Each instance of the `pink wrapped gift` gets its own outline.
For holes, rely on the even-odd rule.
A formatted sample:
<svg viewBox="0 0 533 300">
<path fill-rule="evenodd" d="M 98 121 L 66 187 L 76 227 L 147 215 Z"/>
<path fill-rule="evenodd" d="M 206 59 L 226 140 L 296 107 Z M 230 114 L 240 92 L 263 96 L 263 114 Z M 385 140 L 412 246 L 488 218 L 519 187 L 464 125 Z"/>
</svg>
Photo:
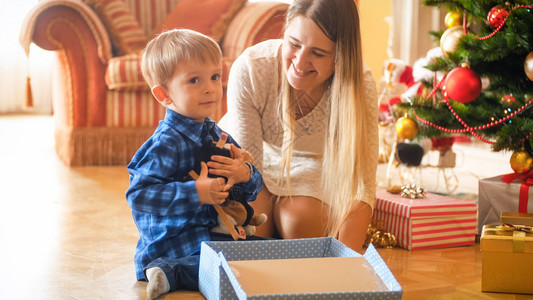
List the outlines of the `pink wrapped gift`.
<svg viewBox="0 0 533 300">
<path fill-rule="evenodd" d="M 524 179 L 520 178 L 514 174 L 509 174 L 505 175 L 481 179 L 478 184 L 479 194 L 479 221 L 478 228 L 480 232 L 484 225 L 496 225 L 500 224 L 500 216 L 502 212 L 533 213 L 533 188 L 530 188 L 531 180 L 526 178 Z"/>
<path fill-rule="evenodd" d="M 395 235 L 400 247 L 410 250 L 437 248 L 457 246 L 474 244 L 477 230 L 477 205 L 471 201 L 451 198 L 430 193 L 425 193 L 426 197 L 417 199 L 404 198 L 398 194 L 392 194 L 384 190 L 378 190 L 376 194 L 376 203 L 373 218 L 382 221 L 385 229 Z"/>
</svg>

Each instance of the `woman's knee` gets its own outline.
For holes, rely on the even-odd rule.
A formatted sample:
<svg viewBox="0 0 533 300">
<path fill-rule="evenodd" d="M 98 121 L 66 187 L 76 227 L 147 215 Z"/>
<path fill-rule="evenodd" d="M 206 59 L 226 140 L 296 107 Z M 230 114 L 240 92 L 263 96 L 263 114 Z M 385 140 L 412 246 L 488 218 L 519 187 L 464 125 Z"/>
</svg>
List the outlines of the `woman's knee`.
<svg viewBox="0 0 533 300">
<path fill-rule="evenodd" d="M 273 237 L 277 236 L 277 231 L 274 224 L 273 217 L 273 211 L 275 196 L 271 194 L 265 185 L 262 190 L 259 194 L 255 201 L 249 203 L 254 209 L 254 214 L 258 215 L 262 213 L 266 214 L 267 218 L 266 222 L 258 226 L 257 226 L 255 235 L 263 237 Z"/>
<path fill-rule="evenodd" d="M 298 238 L 317 237 L 325 235 L 325 226 L 327 219 L 327 206 L 322 202 L 316 198 L 296 196 L 291 198 L 287 197 L 280 198 L 276 203 L 274 210 L 274 221 L 279 232 L 283 238 Z"/>
</svg>

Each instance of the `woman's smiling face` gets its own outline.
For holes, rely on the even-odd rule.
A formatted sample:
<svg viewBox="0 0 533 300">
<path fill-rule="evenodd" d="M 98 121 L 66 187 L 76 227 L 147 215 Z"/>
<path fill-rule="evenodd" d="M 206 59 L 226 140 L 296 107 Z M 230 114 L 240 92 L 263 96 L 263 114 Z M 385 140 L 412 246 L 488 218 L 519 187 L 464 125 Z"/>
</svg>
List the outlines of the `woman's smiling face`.
<svg viewBox="0 0 533 300">
<path fill-rule="evenodd" d="M 329 79 L 334 72 L 335 64 L 335 43 L 326 36 L 314 21 L 309 18 L 301 16 L 295 16 L 287 26 L 284 35 L 284 40 L 282 48 L 282 53 L 283 67 L 290 85 L 297 90 L 302 90 L 311 95 Z"/>
</svg>

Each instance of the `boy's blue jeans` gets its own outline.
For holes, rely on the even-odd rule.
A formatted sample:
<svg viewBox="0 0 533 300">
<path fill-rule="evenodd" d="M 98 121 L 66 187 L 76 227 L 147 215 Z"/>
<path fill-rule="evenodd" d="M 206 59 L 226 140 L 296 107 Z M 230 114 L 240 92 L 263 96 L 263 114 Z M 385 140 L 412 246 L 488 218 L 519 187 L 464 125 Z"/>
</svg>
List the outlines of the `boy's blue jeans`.
<svg viewBox="0 0 533 300">
<path fill-rule="evenodd" d="M 168 258 L 162 257 L 155 260 L 148 264 L 144 270 L 146 272 L 147 269 L 158 267 L 162 269 L 168 280 L 170 287 L 170 291 L 183 290 L 190 290 L 199 291 L 198 284 L 200 252 L 199 251 L 195 254 L 190 256 L 179 258 Z M 234 241 L 231 235 L 215 233 L 210 233 L 210 237 L 212 241 Z M 254 236 L 247 236 L 247 240 L 263 240 L 266 238 Z M 240 240 L 236 242 L 245 242 L 246 240 Z"/>
</svg>

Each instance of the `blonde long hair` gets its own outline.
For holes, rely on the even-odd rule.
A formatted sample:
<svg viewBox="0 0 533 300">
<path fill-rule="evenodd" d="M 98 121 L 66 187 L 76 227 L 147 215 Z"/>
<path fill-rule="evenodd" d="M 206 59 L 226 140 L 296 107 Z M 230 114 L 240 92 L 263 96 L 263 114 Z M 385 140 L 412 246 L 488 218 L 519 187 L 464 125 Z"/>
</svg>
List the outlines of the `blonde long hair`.
<svg viewBox="0 0 533 300">
<path fill-rule="evenodd" d="M 303 16 L 312 19 L 322 30 L 326 36 L 336 43 L 336 57 L 334 74 L 331 79 L 330 86 L 326 93 L 330 113 L 327 124 L 323 162 L 322 190 L 324 199 L 328 198 L 330 204 L 330 215 L 325 234 L 336 235 L 341 225 L 353 206 L 364 198 L 365 186 L 363 179 L 366 159 L 370 153 L 369 147 L 364 146 L 368 139 L 369 126 L 373 124 L 367 124 L 365 114 L 369 109 L 366 104 L 363 81 L 363 64 L 358 12 L 354 0 L 295 0 L 288 10 L 286 24 L 289 24 L 294 17 Z M 280 163 L 281 175 L 286 174 L 288 184 L 290 189 L 290 164 L 292 155 L 295 125 L 295 115 L 293 90 L 282 71 L 281 98 L 281 115 L 284 134 L 282 149 L 283 156 Z"/>
</svg>

